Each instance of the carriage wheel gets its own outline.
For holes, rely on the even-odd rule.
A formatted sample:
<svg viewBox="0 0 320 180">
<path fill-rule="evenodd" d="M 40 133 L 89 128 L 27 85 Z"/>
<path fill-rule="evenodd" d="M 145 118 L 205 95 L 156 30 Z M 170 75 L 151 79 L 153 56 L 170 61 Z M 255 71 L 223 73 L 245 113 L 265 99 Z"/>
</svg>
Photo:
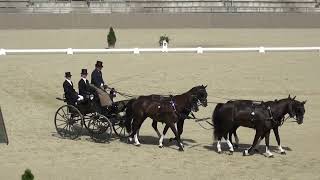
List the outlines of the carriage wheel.
<svg viewBox="0 0 320 180">
<path fill-rule="evenodd" d="M 90 120 L 86 121 L 89 122 L 85 125 L 91 137 L 95 142 L 104 143 L 110 140 L 110 139 L 112 135 L 112 124 L 107 117 L 104 116 L 99 114 L 94 115 L 90 116 Z"/>
<path fill-rule="evenodd" d="M 75 107 L 71 105 L 65 105 L 61 107 L 56 111 L 56 112 L 54 121 L 57 132 L 60 136 L 65 138 L 76 139 L 81 134 L 83 117 L 79 110 Z"/>
<path fill-rule="evenodd" d="M 113 123 L 113 128 L 114 132 L 120 139 L 127 138 L 132 134 L 128 132 L 125 126 L 125 119 L 123 118 L 119 118 L 118 120 Z"/>
</svg>

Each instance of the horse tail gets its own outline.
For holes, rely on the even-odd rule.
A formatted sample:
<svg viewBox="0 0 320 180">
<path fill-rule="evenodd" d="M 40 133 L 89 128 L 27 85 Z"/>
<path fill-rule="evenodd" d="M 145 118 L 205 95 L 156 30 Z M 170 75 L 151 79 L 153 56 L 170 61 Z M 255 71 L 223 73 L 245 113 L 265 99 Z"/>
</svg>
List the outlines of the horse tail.
<svg viewBox="0 0 320 180">
<path fill-rule="evenodd" d="M 218 103 L 215 108 L 212 115 L 212 123 L 214 127 L 213 136 L 215 141 L 216 139 L 217 141 L 218 137 L 221 137 L 223 132 L 222 122 L 221 124 L 222 119 L 220 118 L 219 117 L 219 111 L 220 109 L 223 105 L 223 103 Z"/>
<path fill-rule="evenodd" d="M 129 134 L 132 130 L 133 113 L 133 103 L 134 103 L 136 99 L 133 99 L 129 100 L 129 101 L 126 106 L 125 121 L 125 126 L 128 133 L 129 131 Z"/>
</svg>

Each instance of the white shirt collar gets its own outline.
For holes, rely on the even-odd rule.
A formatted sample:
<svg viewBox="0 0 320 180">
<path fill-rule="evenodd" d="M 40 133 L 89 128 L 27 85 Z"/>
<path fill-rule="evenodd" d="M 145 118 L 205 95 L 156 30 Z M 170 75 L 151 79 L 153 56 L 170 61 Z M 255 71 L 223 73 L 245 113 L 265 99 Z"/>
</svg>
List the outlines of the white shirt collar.
<svg viewBox="0 0 320 180">
<path fill-rule="evenodd" d="M 87 79 L 82 77 L 82 79 L 84 80 L 85 84 Z"/>
<path fill-rule="evenodd" d="M 73 85 L 71 80 L 67 79 L 66 80 L 70 83 L 68 84 Z"/>
</svg>

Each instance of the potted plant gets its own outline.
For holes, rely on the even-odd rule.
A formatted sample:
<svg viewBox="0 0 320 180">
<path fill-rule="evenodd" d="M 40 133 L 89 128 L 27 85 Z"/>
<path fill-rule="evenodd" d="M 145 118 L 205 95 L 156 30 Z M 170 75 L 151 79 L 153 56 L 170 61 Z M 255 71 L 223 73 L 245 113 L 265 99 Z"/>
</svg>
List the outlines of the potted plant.
<svg viewBox="0 0 320 180">
<path fill-rule="evenodd" d="M 168 36 L 166 35 L 162 35 L 161 37 L 160 35 L 159 44 L 162 48 L 163 44 L 164 39 L 167 43 L 168 44 L 169 44 L 169 40 L 170 40 Z"/>
</svg>

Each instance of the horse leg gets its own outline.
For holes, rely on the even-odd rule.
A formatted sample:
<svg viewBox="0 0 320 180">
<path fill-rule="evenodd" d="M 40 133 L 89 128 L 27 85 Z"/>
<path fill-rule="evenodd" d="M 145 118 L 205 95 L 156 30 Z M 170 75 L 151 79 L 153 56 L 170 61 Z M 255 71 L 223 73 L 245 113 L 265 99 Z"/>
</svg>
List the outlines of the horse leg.
<svg viewBox="0 0 320 180">
<path fill-rule="evenodd" d="M 177 126 L 178 134 L 181 136 L 183 132 L 184 123 L 185 119 L 179 119 L 177 123 Z"/>
<path fill-rule="evenodd" d="M 133 136 L 134 140 L 134 144 L 135 146 L 139 146 L 141 145 L 138 138 L 138 132 L 144 120 L 137 119 L 136 118 L 134 122 L 133 120 L 133 129 L 132 134 L 134 137 Z"/>
<path fill-rule="evenodd" d="M 265 135 L 265 139 L 266 149 L 266 153 L 267 157 L 270 157 L 268 158 L 273 157 L 273 154 L 270 152 L 269 147 L 270 149 L 269 144 L 269 142 L 270 130 L 268 130 Z"/>
<path fill-rule="evenodd" d="M 235 126 L 229 134 L 229 140 L 232 145 L 233 145 L 233 147 L 237 149 L 239 146 L 239 139 L 237 135 L 236 130 L 237 130 L 239 126 Z M 235 141 L 235 143 L 232 142 L 232 135 L 234 135 Z"/>
<path fill-rule="evenodd" d="M 153 120 L 152 125 L 153 128 L 156 132 L 159 138 L 161 137 L 161 135 L 157 127 L 157 121 Z"/>
<path fill-rule="evenodd" d="M 217 152 L 220 154 L 222 152 L 221 147 L 221 139 L 223 138 L 219 137 L 218 139 L 217 146 Z"/>
<path fill-rule="evenodd" d="M 162 148 L 163 146 L 163 140 L 165 136 L 165 135 L 167 132 L 169 128 L 170 127 L 166 124 L 163 131 L 162 135 L 160 135 L 159 144 L 159 148 Z"/>
<path fill-rule="evenodd" d="M 228 146 L 229 146 L 229 150 L 231 156 L 232 155 L 234 151 L 233 145 L 227 137 L 227 135 L 224 137 L 226 141 Z M 230 135 L 230 134 L 229 133 L 229 135 Z"/>
<path fill-rule="evenodd" d="M 180 139 L 180 135 L 179 135 L 175 126 L 175 123 L 171 122 L 168 123 L 168 124 L 171 129 L 173 132 L 177 141 L 179 148 L 180 151 L 184 151 L 184 149 L 182 143 Z"/>
<path fill-rule="evenodd" d="M 254 151 L 257 152 L 259 152 L 258 146 L 259 146 L 261 142 L 264 138 L 264 136 L 261 136 L 258 140 L 258 141 L 255 147 L 254 146 Z"/>
<path fill-rule="evenodd" d="M 252 151 L 257 144 L 260 137 L 261 137 L 261 132 L 263 132 L 259 129 L 256 129 L 256 131 L 254 139 L 251 147 L 243 152 L 243 156 L 247 156 L 251 154 L 252 152 Z"/>
<path fill-rule="evenodd" d="M 159 148 L 162 148 L 163 146 L 162 141 L 163 143 L 163 135 L 161 135 L 157 127 L 157 121 L 153 120 L 152 125 L 152 126 L 156 132 L 159 138 Z"/>
<path fill-rule="evenodd" d="M 274 129 L 273 127 L 274 135 L 275 135 L 278 146 L 278 150 L 279 150 L 281 154 L 285 155 L 286 153 L 284 149 L 282 147 L 280 141 L 279 131 L 279 127 L 275 127 Z"/>
<path fill-rule="evenodd" d="M 179 119 L 177 123 L 177 129 L 178 133 L 180 136 L 180 138 L 183 132 L 184 120 L 186 119 Z M 176 138 L 170 138 L 169 141 L 177 140 L 176 139 Z"/>
</svg>

